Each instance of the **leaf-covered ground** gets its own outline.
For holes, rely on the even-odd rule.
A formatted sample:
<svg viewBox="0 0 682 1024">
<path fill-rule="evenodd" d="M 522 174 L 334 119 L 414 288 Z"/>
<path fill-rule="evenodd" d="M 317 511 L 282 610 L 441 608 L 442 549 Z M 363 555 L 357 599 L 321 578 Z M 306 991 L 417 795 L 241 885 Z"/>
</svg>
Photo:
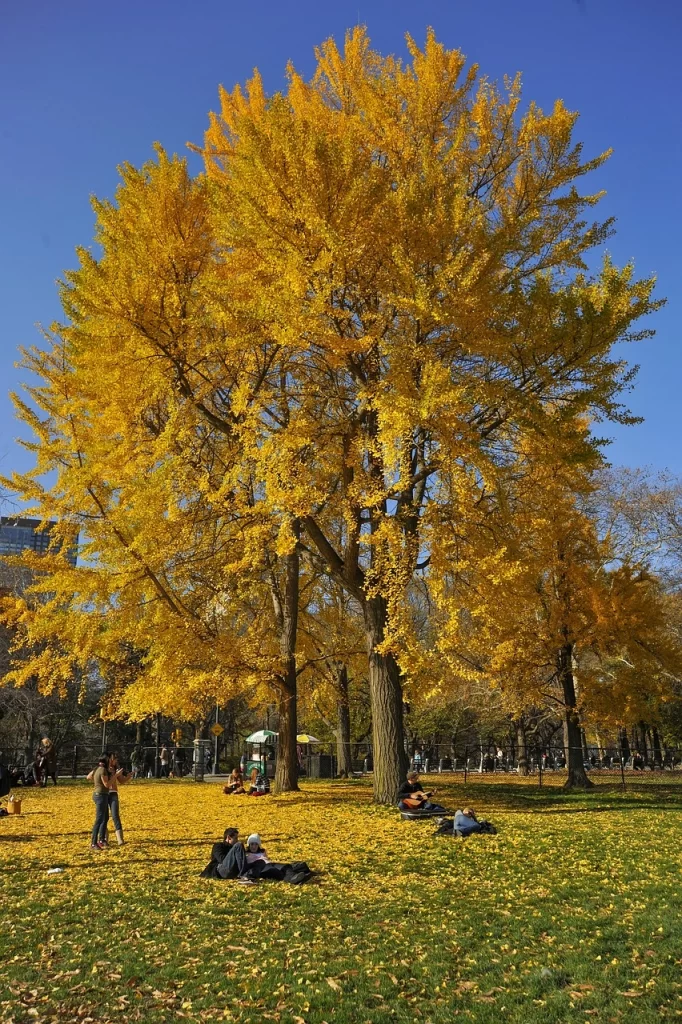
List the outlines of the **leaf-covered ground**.
<svg viewBox="0 0 682 1024">
<path fill-rule="evenodd" d="M 256 800 L 223 797 L 218 785 L 171 781 L 131 783 L 120 794 L 128 845 L 94 855 L 87 849 L 93 806 L 88 787 L 79 783 L 27 793 L 22 817 L 0 818 L 0 1022 L 100 1023 L 138 1020 L 152 1024 L 170 1020 L 350 1024 L 417 1021 L 444 1024 L 456 1017 L 483 1023 L 551 1024 L 574 1021 L 653 1022 L 682 1016 L 682 928 L 680 924 L 680 871 L 682 856 L 682 790 L 671 787 L 572 796 L 531 785 L 439 786 L 439 796 L 452 807 L 467 800 L 499 826 L 499 836 L 461 840 L 434 837 L 432 825 L 405 823 L 394 811 L 373 806 L 367 783 L 308 783 L 300 795 Z M 250 887 L 198 878 L 214 841 L 228 824 L 259 832 L 274 859 L 307 859 L 319 874 L 314 883 L 299 888 L 269 882 Z M 46 874 L 54 865 L 66 868 L 62 874 Z"/>
</svg>

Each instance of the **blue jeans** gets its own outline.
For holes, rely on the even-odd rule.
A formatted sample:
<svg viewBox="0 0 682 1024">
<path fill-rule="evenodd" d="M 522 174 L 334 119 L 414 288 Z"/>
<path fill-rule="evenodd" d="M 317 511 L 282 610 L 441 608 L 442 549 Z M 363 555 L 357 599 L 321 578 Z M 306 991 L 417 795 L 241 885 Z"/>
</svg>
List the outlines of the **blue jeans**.
<svg viewBox="0 0 682 1024">
<path fill-rule="evenodd" d="M 108 792 L 108 813 L 113 821 L 115 830 L 122 832 L 122 826 L 119 811 L 119 796 L 118 792 Z"/>
<path fill-rule="evenodd" d="M 247 869 L 246 855 L 244 847 L 241 842 L 236 842 L 231 845 L 227 854 L 218 866 L 217 869 L 219 876 L 224 879 L 236 878 L 245 874 Z"/>
<path fill-rule="evenodd" d="M 453 827 L 461 832 L 464 837 L 481 831 L 481 826 L 479 822 L 465 815 L 461 811 L 457 811 L 455 817 Z"/>
<path fill-rule="evenodd" d="M 104 792 L 102 793 L 93 793 L 93 800 L 95 804 L 95 820 L 92 832 L 91 843 L 94 847 L 98 841 L 106 838 L 106 829 L 108 818 L 108 794 Z"/>
</svg>

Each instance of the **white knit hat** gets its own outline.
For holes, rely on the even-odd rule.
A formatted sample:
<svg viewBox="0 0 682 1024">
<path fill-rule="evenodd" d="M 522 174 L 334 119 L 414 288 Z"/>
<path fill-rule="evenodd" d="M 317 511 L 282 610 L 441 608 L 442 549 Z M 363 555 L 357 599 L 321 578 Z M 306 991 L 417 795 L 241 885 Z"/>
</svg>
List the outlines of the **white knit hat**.
<svg viewBox="0 0 682 1024">
<path fill-rule="evenodd" d="M 261 845 L 261 838 L 259 834 L 255 833 L 248 836 L 247 842 L 247 846 L 250 846 L 253 842 L 259 846 Z"/>
</svg>

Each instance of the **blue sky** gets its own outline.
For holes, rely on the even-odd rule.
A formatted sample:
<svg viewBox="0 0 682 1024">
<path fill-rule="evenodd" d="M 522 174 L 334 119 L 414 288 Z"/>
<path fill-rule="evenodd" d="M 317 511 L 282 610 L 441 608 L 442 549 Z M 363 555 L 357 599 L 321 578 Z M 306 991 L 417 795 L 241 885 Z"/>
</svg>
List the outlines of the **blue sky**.
<svg viewBox="0 0 682 1024">
<path fill-rule="evenodd" d="M 642 366 L 630 403 L 634 412 L 646 418 L 640 427 L 606 429 L 615 439 L 608 456 L 615 464 L 648 465 L 682 473 L 678 404 L 682 371 L 680 282 L 682 210 L 681 165 L 682 7 L 677 0 L 467 0 L 346 0 L 326 5 L 318 0 L 236 3 L 226 0 L 121 0 L 116 4 L 85 0 L 25 0 L 0 9 L 0 472 L 28 468 L 31 458 L 14 443 L 19 430 L 7 394 L 23 377 L 14 366 L 17 346 L 38 342 L 37 322 L 48 324 L 60 314 L 55 283 L 65 268 L 75 265 L 74 246 L 91 242 L 94 224 L 88 196 L 111 196 L 117 183 L 116 165 L 125 160 L 138 165 L 150 157 L 156 139 L 171 151 L 184 152 L 186 141 L 201 142 L 209 110 L 216 108 L 218 83 L 230 87 L 259 67 L 269 91 L 280 88 L 289 58 L 304 74 L 313 71 L 313 47 L 331 34 L 341 41 L 348 26 L 366 23 L 376 49 L 403 54 L 406 30 L 422 41 L 428 24 L 447 45 L 459 48 L 492 79 L 522 71 L 525 97 L 548 107 L 557 96 L 582 113 L 577 131 L 589 156 L 613 146 L 614 156 L 593 178 L 592 187 L 608 190 L 600 213 L 618 217 L 617 234 L 608 247 L 618 263 L 634 258 L 640 275 L 658 274 L 658 292 L 669 304 L 650 321 L 657 337 L 627 350 L 628 357 Z"/>
</svg>

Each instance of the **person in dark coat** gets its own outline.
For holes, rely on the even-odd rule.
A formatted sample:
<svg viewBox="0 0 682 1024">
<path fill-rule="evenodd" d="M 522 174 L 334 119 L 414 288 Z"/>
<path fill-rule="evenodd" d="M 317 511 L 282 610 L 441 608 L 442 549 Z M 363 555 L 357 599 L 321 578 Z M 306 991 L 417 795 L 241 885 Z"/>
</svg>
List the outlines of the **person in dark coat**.
<svg viewBox="0 0 682 1024">
<path fill-rule="evenodd" d="M 46 788 L 48 777 L 52 779 L 54 784 L 57 785 L 57 778 L 56 774 L 57 764 L 57 760 L 56 749 L 51 739 L 44 737 L 41 742 L 39 750 L 42 755 L 42 778 L 41 785 Z"/>
<path fill-rule="evenodd" d="M 238 839 L 239 831 L 235 828 L 227 828 L 224 833 L 223 841 L 215 843 L 212 848 L 211 860 L 202 872 L 200 877 L 218 879 L 236 879 L 252 885 L 254 880 L 246 874 L 248 867 L 244 845 Z"/>
</svg>

